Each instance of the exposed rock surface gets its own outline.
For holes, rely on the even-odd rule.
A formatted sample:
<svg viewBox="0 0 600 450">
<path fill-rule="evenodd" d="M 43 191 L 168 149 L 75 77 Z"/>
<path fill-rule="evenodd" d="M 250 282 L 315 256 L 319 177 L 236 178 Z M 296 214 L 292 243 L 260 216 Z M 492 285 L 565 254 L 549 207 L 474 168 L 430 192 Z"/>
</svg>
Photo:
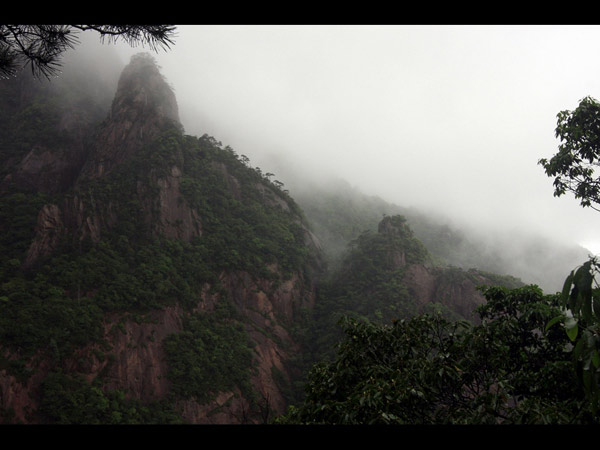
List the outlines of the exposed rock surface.
<svg viewBox="0 0 600 450">
<path fill-rule="evenodd" d="M 95 139 L 96 143 L 81 172 L 81 177 L 98 177 L 109 172 L 115 166 L 131 157 L 138 149 L 150 142 L 168 125 L 181 127 L 175 95 L 163 77 L 151 56 L 145 53 L 132 57 L 130 64 L 125 68 L 121 76 L 109 116 L 102 125 Z"/>
<path fill-rule="evenodd" d="M 35 233 L 35 238 L 30 247 L 23 266 L 29 268 L 37 261 L 50 255 L 53 250 L 55 250 L 58 245 L 60 237 L 64 230 L 62 215 L 60 210 L 57 205 L 51 204 L 46 204 L 39 213 Z"/>
<path fill-rule="evenodd" d="M 0 141 L 0 154 L 9 156 L 0 162 L 0 189 L 13 184 L 20 188 L 52 194 L 66 191 L 72 186 L 81 169 L 89 149 L 90 138 L 95 128 L 106 116 L 122 63 L 113 59 L 114 55 L 96 53 L 82 62 L 83 51 L 76 54 L 67 54 L 66 58 L 72 66 L 59 77 L 51 80 L 37 79 L 26 70 L 13 79 L 3 80 L 0 86 L 0 98 L 3 110 L 0 116 L 8 129 L 4 129 Z M 45 123 L 40 128 L 38 113 L 42 116 Z"/>
<path fill-rule="evenodd" d="M 39 148 L 27 155 L 12 176 L 33 176 L 56 166 L 50 174 L 69 173 L 65 182 L 72 190 L 61 202 L 45 205 L 39 213 L 35 237 L 30 246 L 24 266 L 31 268 L 52 254 L 62 237 L 98 242 L 106 231 L 118 224 L 117 201 L 105 201 L 91 196 L 84 186 L 90 180 L 102 180 L 168 127 L 180 127 L 175 96 L 151 59 L 145 56 L 134 57 L 121 76 L 110 114 L 96 133 L 91 151 L 82 154 L 87 160 L 70 166 L 52 153 Z M 289 379 L 284 362 L 299 349 L 287 330 L 303 307 L 311 307 L 314 301 L 314 286 L 299 273 L 283 275 L 275 264 L 268 268 L 280 281 L 261 279 L 244 272 L 225 272 L 220 275 L 221 294 L 211 293 L 209 285 L 199 293 L 196 311 L 209 311 L 226 296 L 246 318 L 246 328 L 255 345 L 256 372 L 251 378 L 261 406 L 261 415 L 250 415 L 248 400 L 243 398 L 238 390 L 218 393 L 216 400 L 202 405 L 192 400 L 180 400 L 176 405 L 185 420 L 191 423 L 259 423 L 275 413 L 283 413 L 287 405 L 275 373 Z M 146 402 L 164 399 L 169 394 L 168 369 L 162 344 L 164 338 L 183 329 L 183 319 L 188 312 L 177 305 L 154 311 L 141 322 L 126 314 L 115 314 L 104 318 L 104 337 L 110 348 L 110 359 L 100 358 L 93 346 L 79 349 L 64 367 L 68 373 L 82 375 L 90 382 L 102 375 L 104 389 L 121 389 L 130 397 Z M 139 184 L 135 195 L 151 232 L 186 241 L 202 235 L 202 218 L 180 193 L 182 168 L 174 164 L 164 173 L 150 173 L 149 177 L 157 189 L 153 190 Z M 0 410 L 13 410 L 15 422 L 36 423 L 40 386 L 47 372 L 44 361 L 34 363 L 35 373 L 25 384 L 0 369 Z M 290 206 L 266 186 L 260 185 L 266 205 L 292 213 Z M 224 165 L 219 165 L 233 196 L 241 200 L 241 184 Z M 306 229 L 306 242 L 312 252 L 318 253 L 316 237 Z M 65 126 L 74 127 L 74 117 L 64 117 Z M 75 167 L 81 171 L 75 175 L 70 171 Z"/>
<path fill-rule="evenodd" d="M 52 205 L 52 216 L 63 219 L 50 224 L 46 213 L 42 211 L 40 218 L 46 225 L 39 224 L 35 240 L 30 249 L 24 267 L 31 267 L 41 259 L 51 254 L 55 242 L 47 237 L 68 233 L 80 240 L 88 238 L 97 243 L 104 232 L 112 228 L 117 222 L 114 204 L 90 201 L 84 202 L 80 186 L 87 180 L 102 177 L 120 164 L 126 161 L 168 127 L 181 128 L 175 95 L 161 74 L 152 57 L 146 54 L 133 56 L 130 63 L 122 72 L 108 118 L 103 122 L 94 137 L 91 151 L 85 152 L 80 149 L 74 156 L 69 153 L 58 153 L 36 148 L 28 154 L 14 172 L 4 181 L 37 180 L 30 186 L 45 193 L 73 187 L 75 193 L 64 200 L 60 206 Z M 201 235 L 201 218 L 181 197 L 179 190 L 180 169 L 173 165 L 169 175 L 162 177 L 156 176 L 154 180 L 160 189 L 158 198 L 150 198 L 154 195 L 142 189 L 137 192 L 140 203 L 145 204 L 146 222 L 158 233 L 188 241 L 193 237 Z M 72 114 L 62 118 L 64 125 L 76 135 L 79 142 L 84 140 Z"/>
<path fill-rule="evenodd" d="M 415 264 L 407 267 L 403 280 L 413 298 L 421 308 L 429 303 L 439 303 L 465 318 L 477 322 L 478 318 L 474 312 L 475 308 L 485 303 L 485 298 L 476 288 L 481 285 L 490 285 L 494 283 L 483 276 L 462 272 L 462 276 L 451 279 L 446 278 L 444 269 L 438 268 L 429 268 L 420 264 Z"/>
<path fill-rule="evenodd" d="M 420 309 L 430 303 L 437 303 L 443 305 L 455 313 L 467 319 L 477 321 L 475 309 L 486 301 L 484 297 L 477 289 L 478 285 L 495 284 L 476 271 L 466 271 L 455 268 L 432 267 L 423 263 L 408 262 L 405 249 L 398 245 L 390 245 L 385 255 L 387 267 L 404 270 L 403 282 L 408 289 L 413 299 Z M 405 236 L 412 236 L 412 232 L 401 218 L 403 216 L 385 216 L 378 225 L 378 232 L 391 238 Z"/>
<path fill-rule="evenodd" d="M 158 216 L 155 228 L 156 231 L 171 238 L 189 241 L 193 238 L 202 234 L 201 227 L 201 219 L 196 211 L 188 205 L 187 201 L 182 197 L 179 188 L 180 184 L 181 170 L 176 166 L 172 166 L 169 176 L 156 180 L 160 190 L 158 197 Z"/>
<path fill-rule="evenodd" d="M 82 156 L 83 152 L 79 145 L 75 150 L 71 149 L 61 150 L 53 150 L 41 145 L 35 145 L 25 156 L 16 169 L 5 177 L 1 184 L 5 186 L 12 183 L 29 190 L 47 193 L 63 192 L 71 186 L 76 178 L 83 162 Z"/>
</svg>

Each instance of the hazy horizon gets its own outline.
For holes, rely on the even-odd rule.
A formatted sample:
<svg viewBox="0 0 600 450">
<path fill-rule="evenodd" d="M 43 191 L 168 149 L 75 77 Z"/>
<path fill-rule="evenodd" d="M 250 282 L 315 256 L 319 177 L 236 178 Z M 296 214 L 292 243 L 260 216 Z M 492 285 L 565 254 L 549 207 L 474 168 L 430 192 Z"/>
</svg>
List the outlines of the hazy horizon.
<svg viewBox="0 0 600 450">
<path fill-rule="evenodd" d="M 582 208 L 572 195 L 554 198 L 552 182 L 537 162 L 556 153 L 559 144 L 554 134 L 557 112 L 574 109 L 584 96 L 599 97 L 600 63 L 592 56 L 600 37 L 600 26 L 404 26 L 213 25 L 209 26 L 180 26 L 172 49 L 153 54 L 176 95 L 185 132 L 196 136 L 206 133 L 250 158 L 252 164 L 286 179 L 273 168 L 294 164 L 293 171 L 305 179 L 343 178 L 368 195 L 377 195 L 389 202 L 444 214 L 456 221 L 506 232 L 533 232 L 562 241 L 579 244 L 600 253 L 600 235 L 597 231 L 600 213 Z M 131 55 L 146 49 L 116 45 L 125 65 Z"/>
</svg>

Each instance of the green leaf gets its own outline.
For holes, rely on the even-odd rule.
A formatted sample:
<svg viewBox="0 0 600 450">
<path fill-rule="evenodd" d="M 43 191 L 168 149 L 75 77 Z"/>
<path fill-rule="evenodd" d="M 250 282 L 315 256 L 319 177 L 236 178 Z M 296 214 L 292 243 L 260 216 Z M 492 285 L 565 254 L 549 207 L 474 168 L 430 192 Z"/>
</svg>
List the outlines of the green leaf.
<svg viewBox="0 0 600 450">
<path fill-rule="evenodd" d="M 565 320 L 565 316 L 561 314 L 561 315 L 555 317 L 548 322 L 545 328 L 546 333 L 552 326 L 553 326 L 557 323 Z"/>
<path fill-rule="evenodd" d="M 589 261 L 584 264 L 580 270 L 582 270 L 581 275 L 578 280 L 578 289 L 579 305 L 583 317 L 586 322 L 590 322 L 592 319 L 592 292 L 593 276 L 591 270 L 591 261 Z"/>
<path fill-rule="evenodd" d="M 575 361 L 579 361 L 583 352 L 585 345 L 584 339 L 580 339 L 575 346 L 572 353 L 574 362 Z"/>
<path fill-rule="evenodd" d="M 571 271 L 570 275 L 567 277 L 564 283 L 562 292 L 561 297 L 562 301 L 565 306 L 568 304 L 569 294 L 571 287 L 574 275 L 574 271 Z"/>
<path fill-rule="evenodd" d="M 572 317 L 566 317 L 564 324 L 567 334 L 570 340 L 574 342 L 577 337 L 578 333 L 578 324 L 576 319 Z"/>
</svg>

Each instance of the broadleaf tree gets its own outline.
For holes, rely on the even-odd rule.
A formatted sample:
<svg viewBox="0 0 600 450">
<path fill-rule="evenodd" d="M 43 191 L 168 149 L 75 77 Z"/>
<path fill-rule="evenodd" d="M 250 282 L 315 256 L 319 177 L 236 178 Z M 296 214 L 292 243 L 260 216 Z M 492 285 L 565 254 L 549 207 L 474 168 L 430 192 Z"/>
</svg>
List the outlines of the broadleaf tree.
<svg viewBox="0 0 600 450">
<path fill-rule="evenodd" d="M 465 321 L 451 321 L 438 314 L 424 314 L 396 321 L 390 325 L 347 319 L 341 322 L 347 337 L 341 342 L 335 359 L 316 365 L 310 373 L 304 402 L 290 408 L 287 414 L 277 419 L 277 423 L 288 424 L 522 424 L 592 424 L 597 419 L 587 402 L 570 357 L 570 340 L 558 326 L 545 329 L 545 324 L 561 311 L 559 295 L 545 295 L 536 285 L 513 289 L 495 287 L 482 288 L 487 303 L 477 309 L 482 322 L 478 325 Z"/>
<path fill-rule="evenodd" d="M 582 99 L 577 107 L 572 111 L 561 111 L 558 115 L 556 135 L 561 141 L 558 152 L 550 159 L 540 159 L 539 164 L 543 166 L 547 175 L 554 178 L 554 195 L 558 197 L 570 192 L 579 200 L 582 207 L 589 207 L 600 212 L 600 176 L 597 171 L 600 166 L 600 102 L 589 96 Z M 591 258 L 571 272 L 565 280 L 561 295 L 563 312 L 547 324 L 548 328 L 560 323 L 575 346 L 572 355 L 575 363 L 580 366 L 580 378 L 583 383 L 587 397 L 594 411 L 598 411 L 600 403 L 600 290 L 595 278 L 600 271 L 600 264 L 596 258 Z"/>
<path fill-rule="evenodd" d="M 589 96 L 582 99 L 577 108 L 572 111 L 567 110 L 559 112 L 555 136 L 560 139 L 559 151 L 549 160 L 545 158 L 539 160 L 547 175 L 554 178 L 554 195 L 558 197 L 571 191 L 580 202 L 581 206 L 600 210 L 600 179 L 597 170 L 600 164 L 600 102 Z"/>
</svg>

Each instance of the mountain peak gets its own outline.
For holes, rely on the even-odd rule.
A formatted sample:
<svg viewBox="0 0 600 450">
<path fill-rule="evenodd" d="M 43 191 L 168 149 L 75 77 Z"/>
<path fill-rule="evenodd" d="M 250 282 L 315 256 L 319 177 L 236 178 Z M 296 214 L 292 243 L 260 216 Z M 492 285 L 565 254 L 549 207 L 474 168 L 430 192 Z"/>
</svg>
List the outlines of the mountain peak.
<svg viewBox="0 0 600 450">
<path fill-rule="evenodd" d="M 97 135 L 96 144 L 82 172 L 84 177 L 98 177 L 110 171 L 113 167 L 127 159 L 143 146 L 150 142 L 169 127 L 176 127 L 182 131 L 175 94 L 162 75 L 153 57 L 147 53 L 135 54 L 122 72 L 108 118 L 104 122 Z"/>
<path fill-rule="evenodd" d="M 124 69 L 120 77 L 116 94 L 112 104 L 111 117 L 130 114 L 132 110 L 137 110 L 141 113 L 156 114 L 162 118 L 180 125 L 177 102 L 174 93 L 160 72 L 160 68 L 153 57 L 147 53 L 140 53 L 132 56 L 130 62 Z"/>
<path fill-rule="evenodd" d="M 380 222 L 378 226 L 378 232 L 385 235 L 392 236 L 401 236 L 406 234 L 406 220 L 403 216 L 399 215 L 392 216 L 385 216 Z"/>
</svg>

